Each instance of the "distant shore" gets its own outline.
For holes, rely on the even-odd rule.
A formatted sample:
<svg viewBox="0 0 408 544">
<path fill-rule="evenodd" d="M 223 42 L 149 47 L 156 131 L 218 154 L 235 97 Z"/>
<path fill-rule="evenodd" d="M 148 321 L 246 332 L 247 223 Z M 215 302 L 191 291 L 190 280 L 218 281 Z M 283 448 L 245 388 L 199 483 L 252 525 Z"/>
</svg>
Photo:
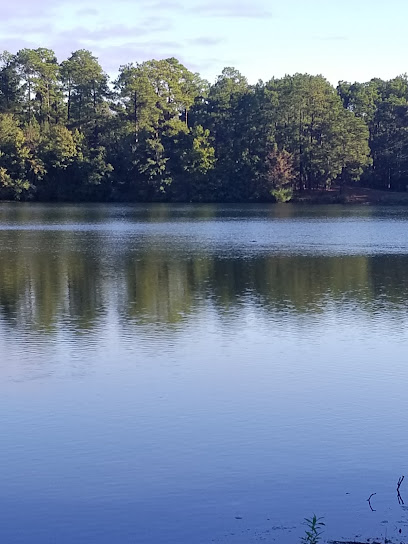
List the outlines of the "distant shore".
<svg viewBox="0 0 408 544">
<path fill-rule="evenodd" d="M 328 205 L 334 204 L 349 205 L 361 205 L 408 206 L 408 191 L 402 192 L 372 189 L 373 188 L 347 186 L 340 188 L 335 186 L 326 190 L 306 190 L 294 192 L 292 196 L 286 203 L 293 204 Z M 136 199 L 82 199 L 84 200 L 77 199 L 62 198 L 60 199 L 39 199 L 20 201 L 21 203 L 64 204 L 98 204 L 102 203 L 109 204 L 170 204 L 231 204 L 235 203 L 252 205 L 256 203 L 262 204 L 266 203 L 273 204 L 273 202 L 264 200 L 258 201 L 250 201 L 244 202 L 231 200 L 221 201 L 196 201 L 192 200 L 188 201 L 181 199 L 173 201 L 169 201 L 157 199 L 148 200 Z M 0 199 L 0 203 L 20 202 L 11 199 Z"/>
<path fill-rule="evenodd" d="M 408 206 L 408 192 L 400 192 L 379 190 L 361 187 L 346 187 L 341 189 L 335 188 L 325 191 L 305 191 L 295 193 L 291 201 L 293 203 L 328 204 L 341 204 L 380 205 L 397 205 Z"/>
</svg>

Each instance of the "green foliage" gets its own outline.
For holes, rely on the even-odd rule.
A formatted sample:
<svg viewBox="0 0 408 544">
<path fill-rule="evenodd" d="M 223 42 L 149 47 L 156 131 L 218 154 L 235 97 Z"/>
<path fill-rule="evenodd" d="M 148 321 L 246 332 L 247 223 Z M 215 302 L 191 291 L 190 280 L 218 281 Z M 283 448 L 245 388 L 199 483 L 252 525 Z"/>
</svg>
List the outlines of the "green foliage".
<svg viewBox="0 0 408 544">
<path fill-rule="evenodd" d="M 252 201 L 288 201 L 296 191 L 322 191 L 355 183 L 383 189 L 404 190 L 408 189 L 408 77 L 401 76 L 389 81 L 374 79 L 367 83 L 340 82 L 336 89 L 321 76 L 298 74 L 251 85 L 236 68 L 226 67 L 212 86 L 173 58 L 123 65 L 113 86 L 94 55 L 86 49 L 76 50 L 60 64 L 50 48 L 21 49 L 15 55 L 6 51 L 0 54 L 0 198 L 78 200 Z"/>
<path fill-rule="evenodd" d="M 307 526 L 307 528 L 305 532 L 305 536 L 301 538 L 302 544 L 318 544 L 321 538 L 322 533 L 323 533 L 322 529 L 326 524 L 322 521 L 322 517 L 316 518 L 318 517 L 314 514 L 312 518 L 305 518 L 305 522 Z"/>
<path fill-rule="evenodd" d="M 0 111 L 3 113 L 16 113 L 20 111 L 22 99 L 22 92 L 19 73 L 16 65 L 15 56 L 7 51 L 0 54 Z"/>
<path fill-rule="evenodd" d="M 44 163 L 48 166 L 49 169 L 60 170 L 66 170 L 74 161 L 78 156 L 78 146 L 73 133 L 64 126 L 62 125 L 54 125 L 42 134 L 42 138 L 39 148 L 39 155 Z"/>
<path fill-rule="evenodd" d="M 64 61 L 61 65 L 61 81 L 65 92 L 67 109 L 67 123 L 70 128 L 76 128 L 80 131 L 96 137 L 100 124 L 106 110 L 105 105 L 105 101 L 109 94 L 108 87 L 108 77 L 103 71 L 96 58 L 87 50 L 78 50 L 73 53 L 68 60 Z"/>
<path fill-rule="evenodd" d="M 343 102 L 344 106 L 363 122 L 366 126 L 369 136 L 368 140 L 372 159 L 362 174 L 362 179 L 368 185 L 382 189 L 406 190 L 408 181 L 408 77 L 404 75 L 388 81 L 374 79 L 364 84 L 355 83 L 351 85 L 344 82 L 340 82 L 338 90 Z"/>
<path fill-rule="evenodd" d="M 292 199 L 293 193 L 292 189 L 290 188 L 281 188 L 277 189 L 273 189 L 271 190 L 271 194 L 274 198 L 276 202 L 283 203 L 288 202 Z"/>
<path fill-rule="evenodd" d="M 287 76 L 281 80 L 273 80 L 267 84 L 267 88 L 276 91 L 278 100 L 276 111 L 276 130 L 275 137 L 279 147 L 287 150 L 292 154 L 297 172 L 296 186 L 299 190 L 328 188 L 340 179 L 344 169 L 352 165 L 354 173 L 362 170 L 368 163 L 369 150 L 367 142 L 368 136 L 364 123 L 358 121 L 344 109 L 340 98 L 330 84 L 321 76 L 313 76 L 298 74 L 294 76 Z M 363 145 L 353 145 L 362 139 Z"/>
<path fill-rule="evenodd" d="M 16 66 L 21 79 L 20 83 L 20 87 L 24 94 L 23 108 L 22 109 L 26 119 L 29 124 L 35 119 L 42 125 L 49 124 L 57 121 L 61 113 L 62 103 L 62 94 L 60 90 L 59 79 L 59 67 L 53 50 L 42 48 L 36 49 L 22 49 L 15 55 L 14 64 Z"/>
<path fill-rule="evenodd" d="M 0 195 L 4 198 L 10 198 L 19 199 L 29 192 L 32 187 L 31 182 L 35 177 L 40 177 L 43 172 L 42 165 L 32 155 L 23 131 L 16 123 L 14 117 L 10 114 L 0 114 Z"/>
</svg>

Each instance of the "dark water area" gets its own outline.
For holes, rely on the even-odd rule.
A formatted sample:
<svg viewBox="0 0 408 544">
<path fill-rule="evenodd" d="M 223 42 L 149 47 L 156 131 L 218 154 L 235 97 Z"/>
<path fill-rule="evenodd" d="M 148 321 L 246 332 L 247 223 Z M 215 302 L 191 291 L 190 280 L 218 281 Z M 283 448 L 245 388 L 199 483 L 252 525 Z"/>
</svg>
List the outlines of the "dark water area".
<svg viewBox="0 0 408 544">
<path fill-rule="evenodd" d="M 314 513 L 325 518 L 325 540 L 387 538 L 398 543 L 408 541 L 408 514 L 396 491 L 398 477 L 408 473 L 408 349 L 408 210 L 398 208 L 274 205 L 235 206 L 101 205 L 88 206 L 1 204 L 0 219 L 0 542 L 16 544 L 47 543 L 240 544 L 256 542 L 295 543 L 305 531 L 302 520 Z M 408 501 L 408 478 L 400 487 L 402 500 Z"/>
</svg>

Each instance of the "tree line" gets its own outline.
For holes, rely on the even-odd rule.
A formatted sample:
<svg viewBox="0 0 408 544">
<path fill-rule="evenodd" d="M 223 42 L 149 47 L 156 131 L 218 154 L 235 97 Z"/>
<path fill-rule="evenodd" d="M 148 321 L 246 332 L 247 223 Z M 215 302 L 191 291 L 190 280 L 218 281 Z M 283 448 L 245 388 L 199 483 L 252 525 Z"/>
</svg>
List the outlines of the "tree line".
<svg viewBox="0 0 408 544">
<path fill-rule="evenodd" d="M 117 79 L 111 82 L 95 56 L 89 50 L 78 50 L 60 64 L 51 49 L 21 49 L 15 55 L 5 51 L 0 54 L 0 198 L 22 200 L 229 202 L 289 200 L 294 192 L 319 190 L 356 183 L 379 189 L 406 190 L 408 182 L 408 77 L 404 75 L 389 81 L 374 79 L 366 83 L 340 82 L 336 89 L 324 77 L 298 74 L 251 85 L 235 68 L 225 68 L 212 85 L 173 58 L 122 65 Z"/>
</svg>

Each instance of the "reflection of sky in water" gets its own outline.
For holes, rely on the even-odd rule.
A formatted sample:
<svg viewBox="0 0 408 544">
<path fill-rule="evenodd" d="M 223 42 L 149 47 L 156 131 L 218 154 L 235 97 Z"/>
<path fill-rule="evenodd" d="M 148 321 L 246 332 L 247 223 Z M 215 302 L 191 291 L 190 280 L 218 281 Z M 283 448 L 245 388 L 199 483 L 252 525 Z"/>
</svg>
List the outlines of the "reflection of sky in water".
<svg viewBox="0 0 408 544">
<path fill-rule="evenodd" d="M 203 231 L 190 223 L 181 244 L 181 225 L 170 221 L 156 228 L 154 237 L 164 238 L 155 245 L 148 245 L 148 225 L 143 223 L 147 239 L 136 246 L 130 228 L 112 236 L 109 222 L 98 232 L 2 231 L 0 255 L 0 423 L 3 437 L 0 452 L 0 539 L 5 542 L 112 543 L 247 543 L 262 540 L 286 543 L 298 541 L 303 517 L 316 513 L 326 517 L 326 538 L 389 537 L 400 540 L 408 537 L 408 516 L 397 500 L 396 483 L 407 470 L 407 408 L 407 254 L 389 254 L 390 231 L 397 237 L 406 222 L 393 210 L 367 222 L 379 248 L 374 254 L 315 254 L 295 255 L 245 254 L 246 239 L 268 240 L 270 221 L 239 222 L 203 223 Z M 319 221 L 273 221 L 275 227 L 298 239 L 299 247 L 316 227 L 341 235 L 341 219 L 324 217 Z M 349 243 L 354 248 L 362 239 L 358 211 L 352 221 L 360 226 Z M 210 250 L 201 251 L 208 229 L 217 240 Z M 375 512 L 371 512 L 366 500 L 372 492 Z M 66 219 L 67 209 L 60 207 L 61 223 Z M 99 207 L 107 221 L 110 207 Z"/>
<path fill-rule="evenodd" d="M 0 224 L 0 232 L 26 231 L 35 239 L 35 233 L 68 233 L 72 236 L 79 233 L 99 235 L 100 241 L 115 247 L 142 249 L 155 245 L 156 251 L 167 252 L 170 245 L 183 254 L 193 254 L 198 251 L 207 252 L 214 252 L 222 256 L 236 255 L 242 257 L 261 254 L 276 253 L 290 255 L 298 254 L 349 255 L 406 254 L 408 250 L 407 221 L 397 221 L 383 229 L 380 220 L 373 221 L 349 219 L 344 221 L 310 220 L 248 220 L 241 221 L 222 221 L 197 223 L 182 221 L 176 222 L 126 224 L 122 222 L 115 222 L 107 224 L 60 224 L 10 225 Z"/>
</svg>

